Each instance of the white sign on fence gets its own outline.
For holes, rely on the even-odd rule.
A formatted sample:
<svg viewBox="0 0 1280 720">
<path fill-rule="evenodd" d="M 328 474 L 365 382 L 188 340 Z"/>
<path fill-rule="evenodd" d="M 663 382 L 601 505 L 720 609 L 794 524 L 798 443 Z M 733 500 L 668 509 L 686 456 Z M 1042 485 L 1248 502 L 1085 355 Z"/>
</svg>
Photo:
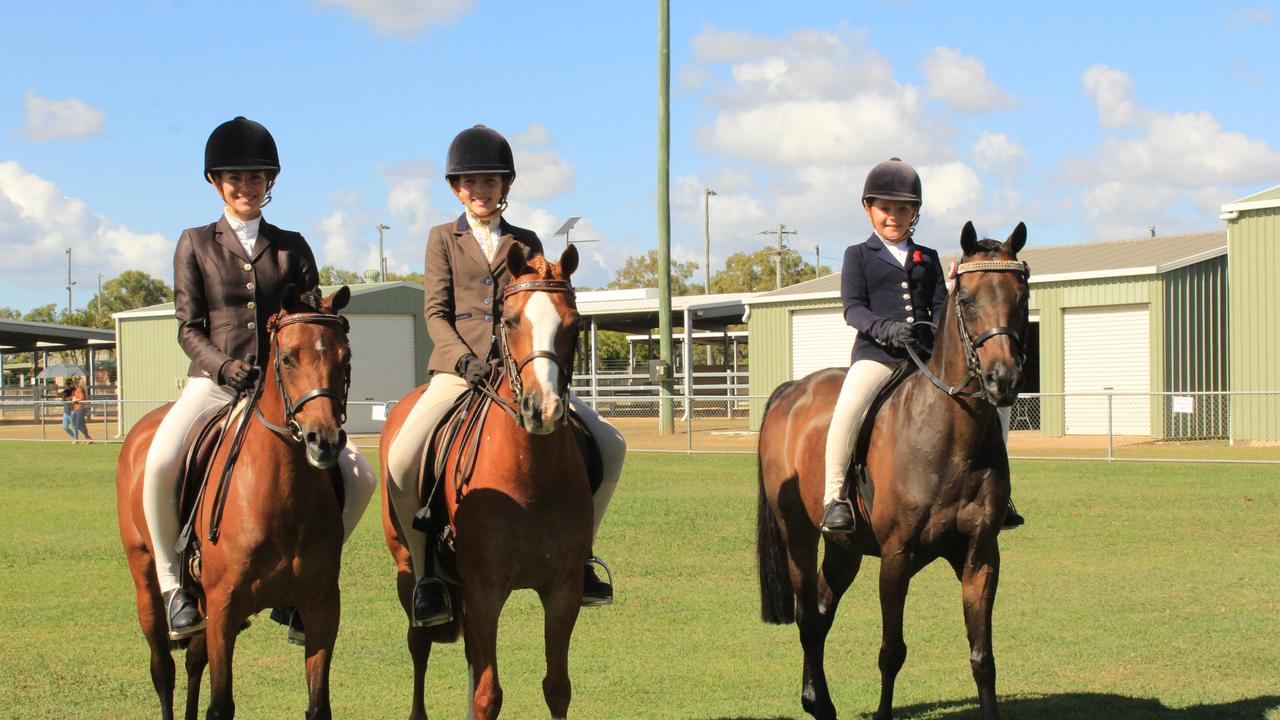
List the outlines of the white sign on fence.
<svg viewBox="0 0 1280 720">
<path fill-rule="evenodd" d="M 1172 409 L 1174 413 L 1190 414 L 1194 413 L 1194 398 L 1189 396 L 1174 396 L 1172 399 Z"/>
<path fill-rule="evenodd" d="M 386 421 L 386 404 L 375 404 L 371 406 L 371 419 L 375 421 Z"/>
</svg>

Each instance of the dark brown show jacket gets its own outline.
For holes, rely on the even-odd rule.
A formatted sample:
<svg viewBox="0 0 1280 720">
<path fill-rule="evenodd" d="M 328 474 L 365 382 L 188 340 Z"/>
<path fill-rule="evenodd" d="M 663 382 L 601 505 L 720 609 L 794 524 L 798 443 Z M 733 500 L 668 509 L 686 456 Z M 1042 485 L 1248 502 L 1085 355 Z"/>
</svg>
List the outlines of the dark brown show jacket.
<svg viewBox="0 0 1280 720">
<path fill-rule="evenodd" d="M 248 256 L 224 216 L 212 224 L 185 230 L 178 243 L 174 259 L 175 313 L 179 322 L 178 339 L 184 351 L 192 360 L 187 374 L 192 377 L 207 377 L 221 384 L 220 370 L 225 362 L 254 354 L 259 364 L 265 362 L 268 348 L 267 319 L 279 310 L 282 292 L 291 282 L 302 292 L 318 287 L 318 273 L 313 253 L 301 234 L 281 229 L 262 220 L 252 253 Z"/>
</svg>

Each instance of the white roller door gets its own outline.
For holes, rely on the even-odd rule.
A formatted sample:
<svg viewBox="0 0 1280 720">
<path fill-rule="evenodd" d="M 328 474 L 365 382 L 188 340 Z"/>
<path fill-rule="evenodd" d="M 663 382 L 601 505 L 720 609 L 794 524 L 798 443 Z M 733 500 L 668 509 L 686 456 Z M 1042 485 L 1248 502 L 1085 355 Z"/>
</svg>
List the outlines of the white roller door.
<svg viewBox="0 0 1280 720">
<path fill-rule="evenodd" d="M 845 323 L 840 307 L 819 309 L 793 311 L 791 317 L 791 351 L 792 379 L 799 379 L 814 371 L 830 367 L 849 367 L 856 331 Z"/>
<path fill-rule="evenodd" d="M 415 387 L 414 315 L 352 314 L 350 318 L 351 324 L 349 336 L 353 354 L 352 381 L 350 388 L 347 431 L 357 433 L 375 433 L 381 431 L 382 422 L 372 419 L 370 405 L 357 403 L 368 401 L 385 402 L 397 400 Z"/>
<path fill-rule="evenodd" d="M 1137 393 L 1141 395 L 1115 395 L 1111 403 L 1111 426 L 1113 434 L 1145 436 L 1150 435 L 1150 360 L 1149 308 L 1146 304 L 1101 308 L 1067 308 L 1064 313 L 1064 360 L 1065 432 L 1074 435 L 1106 435 L 1108 425 L 1107 393 Z"/>
</svg>

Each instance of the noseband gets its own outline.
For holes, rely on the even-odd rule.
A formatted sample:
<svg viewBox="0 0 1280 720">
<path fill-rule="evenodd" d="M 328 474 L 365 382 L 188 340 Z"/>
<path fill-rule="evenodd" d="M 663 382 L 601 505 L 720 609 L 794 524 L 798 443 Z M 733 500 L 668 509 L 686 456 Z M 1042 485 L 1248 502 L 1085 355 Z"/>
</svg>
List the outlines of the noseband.
<svg viewBox="0 0 1280 720">
<path fill-rule="evenodd" d="M 297 442 L 302 442 L 303 435 L 295 416 L 307 402 L 319 397 L 327 397 L 339 402 L 339 424 L 345 424 L 349 388 L 351 380 L 351 367 L 349 361 L 344 364 L 344 388 L 339 392 L 329 387 L 318 387 L 304 394 L 293 403 L 283 382 L 278 336 L 279 330 L 287 325 L 299 323 L 330 325 L 340 330 L 345 337 L 349 330 L 349 321 L 341 315 L 317 312 L 292 314 L 285 317 L 273 316 L 268 323 L 275 376 L 285 414 L 283 427 L 268 421 L 255 402 L 255 412 L 262 423 L 278 434 Z"/>
<path fill-rule="evenodd" d="M 517 399 L 524 393 L 520 374 L 525 367 L 535 359 L 542 358 L 550 360 L 557 368 L 560 384 L 560 396 L 567 409 L 570 386 L 572 379 L 572 369 L 577 347 L 577 337 L 575 333 L 567 364 L 553 351 L 545 350 L 535 350 L 516 362 L 511 353 L 505 323 L 499 323 L 499 343 L 504 367 L 514 394 Z M 511 284 L 506 287 L 503 294 L 504 302 L 513 295 L 529 292 L 543 292 L 572 294 L 574 290 L 572 284 L 566 280 L 540 279 Z M 563 417 L 567 418 L 567 411 Z"/>
<path fill-rule="evenodd" d="M 963 391 L 965 387 L 974 380 L 981 378 L 981 366 L 976 350 L 993 337 L 1004 335 L 1009 336 L 1015 352 L 1017 366 L 1021 368 L 1025 360 L 1022 339 L 1018 332 L 1007 326 L 999 326 L 991 328 L 972 339 L 965 324 L 960 304 L 957 300 L 954 304 L 958 332 L 965 354 L 967 374 L 958 386 L 950 386 L 930 370 L 910 344 L 906 348 L 913 361 L 937 387 L 949 395 L 990 401 L 989 395 L 980 381 L 976 391 Z M 957 285 L 961 274 L 976 272 L 1014 272 L 1020 274 L 1025 282 L 1029 275 L 1029 266 L 1023 261 L 982 260 L 959 264 L 955 271 Z"/>
</svg>

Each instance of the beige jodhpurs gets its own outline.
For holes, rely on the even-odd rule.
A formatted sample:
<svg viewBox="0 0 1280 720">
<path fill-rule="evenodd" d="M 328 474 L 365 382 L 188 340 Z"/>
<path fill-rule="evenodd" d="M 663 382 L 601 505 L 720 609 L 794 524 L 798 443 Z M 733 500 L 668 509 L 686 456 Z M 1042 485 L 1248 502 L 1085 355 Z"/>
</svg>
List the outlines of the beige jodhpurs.
<svg viewBox="0 0 1280 720">
<path fill-rule="evenodd" d="M 158 426 L 148 451 L 144 472 L 143 507 L 154 550 L 158 583 L 163 593 L 179 586 L 176 546 L 179 532 L 176 487 L 182 463 L 184 442 L 190 432 L 234 397 L 231 390 L 203 377 L 191 377 L 177 400 Z M 369 463 L 350 440 L 338 459 L 345 490 L 345 504 L 342 517 L 345 543 L 357 525 L 372 495 L 376 480 Z"/>
<path fill-rule="evenodd" d="M 426 547 L 426 535 L 413 528 L 412 520 L 420 508 L 419 475 L 422 456 L 426 443 L 448 408 L 468 387 L 464 378 L 448 373 L 435 373 L 425 391 L 411 410 L 400 430 L 392 440 L 387 453 L 388 476 L 387 489 L 395 515 L 405 536 L 414 566 L 415 577 L 421 577 L 424 571 L 422 554 Z M 615 428 L 603 419 L 588 405 L 572 394 L 570 400 L 573 410 L 582 419 L 597 441 L 602 458 L 603 476 L 601 485 L 593 496 L 593 541 L 619 480 L 626 451 L 626 442 Z"/>
<path fill-rule="evenodd" d="M 853 363 L 848 372 L 835 405 L 827 437 L 825 456 L 825 474 L 824 507 L 839 496 L 846 477 L 847 470 L 862 423 L 872 401 L 891 376 L 894 368 L 873 360 L 860 360 Z"/>
</svg>

